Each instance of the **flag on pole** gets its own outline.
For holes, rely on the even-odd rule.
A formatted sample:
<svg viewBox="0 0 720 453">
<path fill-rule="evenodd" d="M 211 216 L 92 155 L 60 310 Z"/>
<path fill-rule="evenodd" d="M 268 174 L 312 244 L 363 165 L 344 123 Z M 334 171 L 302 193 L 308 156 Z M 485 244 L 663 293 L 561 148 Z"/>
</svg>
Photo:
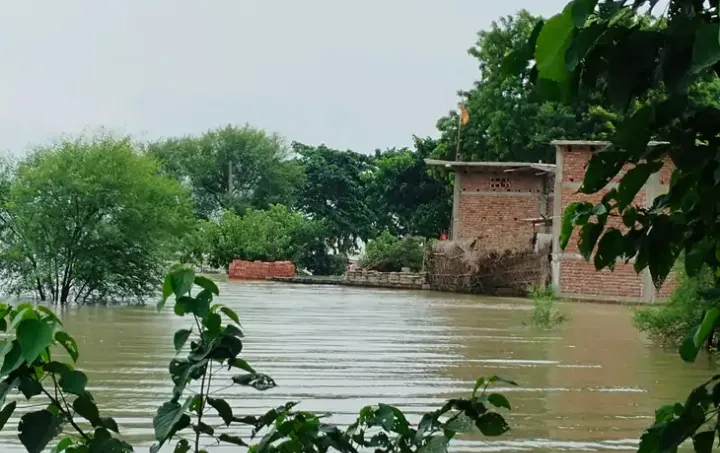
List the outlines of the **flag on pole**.
<svg viewBox="0 0 720 453">
<path fill-rule="evenodd" d="M 469 114 L 467 110 L 464 105 L 465 104 L 460 104 L 460 124 L 462 125 L 466 125 L 469 121 Z"/>
</svg>

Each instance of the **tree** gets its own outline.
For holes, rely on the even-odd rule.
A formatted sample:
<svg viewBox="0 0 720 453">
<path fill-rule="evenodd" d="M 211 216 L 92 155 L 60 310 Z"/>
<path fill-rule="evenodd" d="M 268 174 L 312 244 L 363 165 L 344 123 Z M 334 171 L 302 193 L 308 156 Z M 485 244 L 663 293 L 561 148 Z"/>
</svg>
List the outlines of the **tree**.
<svg viewBox="0 0 720 453">
<path fill-rule="evenodd" d="M 264 209 L 275 203 L 295 204 L 295 191 L 302 181 L 302 170 L 296 161 L 291 160 L 291 154 L 281 137 L 247 125 L 240 127 L 229 125 L 208 132 L 198 137 L 175 138 L 148 144 L 147 152 L 162 162 L 164 170 L 189 186 L 200 218 L 209 218 L 225 209 L 232 209 L 241 215 L 247 208 Z"/>
<path fill-rule="evenodd" d="M 371 234 L 375 215 L 369 208 L 366 202 L 366 189 L 364 176 L 369 170 L 368 157 L 351 151 L 339 151 L 322 145 L 314 147 L 295 142 L 291 145 L 297 154 L 304 170 L 306 180 L 299 192 L 299 205 L 304 212 L 313 219 L 321 219 L 326 223 L 327 231 L 338 250 L 344 253 L 354 250 L 357 246 L 358 240 L 367 240 Z"/>
<path fill-rule="evenodd" d="M 409 235 L 427 237 L 438 237 L 449 228 L 452 206 L 452 189 L 450 184 L 431 175 L 424 159 L 429 157 L 438 144 L 431 138 L 422 139 L 414 136 L 415 149 L 389 149 L 381 152 L 377 150 L 370 162 L 371 170 L 367 175 L 367 204 L 376 215 L 375 234 L 386 229 L 395 235 Z"/>
<path fill-rule="evenodd" d="M 233 259 L 269 261 L 291 261 L 300 266 L 307 266 L 311 271 L 322 272 L 324 263 L 315 266 L 328 251 L 326 240 L 327 234 L 322 221 L 311 220 L 283 205 L 273 205 L 267 210 L 247 210 L 243 216 L 239 216 L 232 211 L 227 211 L 222 215 L 217 224 L 204 230 L 208 236 L 210 265 L 226 268 Z"/>
<path fill-rule="evenodd" d="M 141 298 L 152 293 L 159 281 L 176 237 L 186 233 L 192 209 L 188 195 L 174 179 L 159 175 L 157 162 L 138 154 L 129 139 L 97 137 L 90 139 L 67 140 L 35 150 L 8 175 L 0 202 L 0 267 L 10 290 L 17 292 L 34 291 L 42 301 L 48 299 L 64 304 L 72 300 L 76 301 Z"/>
<path fill-rule="evenodd" d="M 549 144 L 551 140 L 559 138 L 577 138 L 598 139 L 605 138 L 614 130 L 615 114 L 612 110 L 602 107 L 597 98 L 578 99 L 570 105 L 549 101 L 538 97 L 534 92 L 528 73 L 520 72 L 508 73 L 503 66 L 505 56 L 523 48 L 542 19 L 522 10 L 514 16 L 503 17 L 492 23 L 490 30 L 479 32 L 476 44 L 467 52 L 479 61 L 480 78 L 470 90 L 459 93 L 469 113 L 469 123 L 461 129 L 459 156 L 462 160 L 554 162 L 554 150 Z M 452 111 L 449 115 L 437 121 L 441 136 L 435 155 L 455 160 L 458 140 L 458 114 Z"/>
<path fill-rule="evenodd" d="M 642 8 L 652 10 L 658 2 L 653 0 L 618 1 L 600 3 L 596 0 L 574 0 L 544 24 L 535 38 L 506 58 L 508 66 L 530 74 L 538 93 L 548 99 L 571 101 L 590 91 L 601 90 L 607 100 L 622 110 L 623 115 L 608 147 L 594 155 L 589 164 L 580 191 L 584 193 L 596 193 L 625 168 L 619 183 L 596 205 L 584 202 L 572 204 L 565 210 L 560 240 L 563 247 L 567 244 L 574 227 L 580 227 L 579 247 L 584 256 L 593 257 L 596 268 L 613 268 L 617 260 L 633 261 L 638 272 L 648 268 L 657 286 L 661 285 L 682 253 L 687 274 L 693 278 L 707 265 L 714 277 L 714 287 L 700 294 L 708 305 L 701 322 L 690 331 L 680 347 L 680 355 L 686 361 L 694 361 L 705 342 L 715 334 L 720 318 L 720 176 L 720 110 L 717 98 L 696 95 L 699 84 L 708 83 L 715 87 L 720 73 L 720 12 L 717 0 L 670 0 L 661 20 L 653 28 L 625 19 L 635 17 Z M 671 404 L 656 410 L 655 423 L 642 435 L 640 452 L 675 451 L 682 442 L 691 438 L 696 452 L 708 452 L 713 449 L 720 399 L 720 381 L 717 375 L 692 391 L 685 403 Z M 668 159 L 674 166 L 668 193 L 655 198 L 650 207 L 633 206 L 634 197 L 651 175 L 659 170 Z M 623 228 L 606 227 L 610 216 L 622 218 Z M 648 147 L 650 139 L 667 138 L 667 143 Z"/>
</svg>

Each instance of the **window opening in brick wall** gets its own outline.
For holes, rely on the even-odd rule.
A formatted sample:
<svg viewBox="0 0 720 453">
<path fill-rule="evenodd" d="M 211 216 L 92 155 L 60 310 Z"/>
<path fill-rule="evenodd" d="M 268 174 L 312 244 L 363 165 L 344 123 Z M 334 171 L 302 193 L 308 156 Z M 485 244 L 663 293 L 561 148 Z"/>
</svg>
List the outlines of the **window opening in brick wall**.
<svg viewBox="0 0 720 453">
<path fill-rule="evenodd" d="M 493 189 L 508 189 L 509 191 L 510 185 L 510 179 L 505 177 L 491 177 L 490 180 L 490 187 Z"/>
</svg>

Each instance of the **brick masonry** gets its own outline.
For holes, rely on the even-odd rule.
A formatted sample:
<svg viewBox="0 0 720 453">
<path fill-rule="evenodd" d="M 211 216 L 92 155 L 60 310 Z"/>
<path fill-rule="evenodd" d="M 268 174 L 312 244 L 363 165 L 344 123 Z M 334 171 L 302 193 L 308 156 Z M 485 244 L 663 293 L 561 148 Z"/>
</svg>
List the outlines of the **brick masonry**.
<svg viewBox="0 0 720 453">
<path fill-rule="evenodd" d="M 462 240 L 480 237 L 489 242 L 499 249 L 523 249 L 532 247 L 533 235 L 535 231 L 529 219 L 550 215 L 552 204 L 552 183 L 548 174 L 529 171 L 506 172 L 502 168 L 470 168 L 457 169 L 456 175 L 456 187 L 454 201 L 453 231 L 452 240 Z"/>
<path fill-rule="evenodd" d="M 349 269 L 346 273 L 345 284 L 357 286 L 409 289 L 429 289 L 427 282 L 427 273 L 399 272 L 380 272 L 361 269 Z"/>
<path fill-rule="evenodd" d="M 630 167 L 624 169 L 600 192 L 590 195 L 581 194 L 577 192 L 583 179 L 586 167 L 593 153 L 606 145 L 601 143 L 562 142 L 557 144 L 556 167 L 553 207 L 553 244 L 552 263 L 553 285 L 557 293 L 562 297 L 611 301 L 621 301 L 650 303 L 666 298 L 673 289 L 675 280 L 672 274 L 658 292 L 655 288 L 647 269 L 639 275 L 635 272 L 632 263 L 617 262 L 614 271 L 606 270 L 597 273 L 593 264 L 585 261 L 579 254 L 577 246 L 577 231 L 573 234 L 566 250 L 562 251 L 559 246 L 559 237 L 564 209 L 572 202 L 579 201 L 599 202 L 609 189 L 616 187 L 624 172 Z M 646 206 L 652 202 L 656 196 L 666 192 L 672 171 L 672 163 L 668 160 L 662 170 L 650 178 L 648 182 L 635 198 L 634 205 Z M 624 230 L 621 219 L 610 219 L 608 225 Z"/>
<path fill-rule="evenodd" d="M 230 265 L 228 271 L 228 275 L 230 279 L 254 280 L 263 280 L 268 278 L 291 277 L 295 277 L 295 267 L 293 263 L 288 261 L 276 262 L 249 261 L 239 260 L 234 260 Z"/>
</svg>

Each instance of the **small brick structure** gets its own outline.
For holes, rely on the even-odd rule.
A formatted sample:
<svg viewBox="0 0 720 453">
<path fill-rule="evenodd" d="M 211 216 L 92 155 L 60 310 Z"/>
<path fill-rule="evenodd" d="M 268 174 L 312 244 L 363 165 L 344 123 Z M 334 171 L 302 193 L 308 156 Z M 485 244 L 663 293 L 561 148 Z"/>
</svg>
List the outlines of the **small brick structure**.
<svg viewBox="0 0 720 453">
<path fill-rule="evenodd" d="M 675 277 L 671 274 L 659 291 L 655 289 L 648 269 L 639 275 L 634 271 L 633 262 L 618 261 L 614 270 L 596 271 L 592 262 L 585 262 L 577 247 L 577 230 L 565 250 L 560 250 L 559 241 L 563 213 L 568 204 L 577 201 L 599 202 L 608 191 L 617 186 L 627 167 L 603 189 L 597 193 L 588 195 L 578 193 L 586 168 L 593 153 L 607 146 L 608 142 L 594 141 L 558 140 L 552 143 L 556 148 L 556 164 L 499 162 L 470 162 L 426 160 L 426 164 L 445 168 L 455 175 L 451 236 L 451 241 L 482 240 L 498 250 L 523 250 L 534 247 L 539 254 L 538 244 L 552 241 L 551 264 L 552 285 L 557 295 L 564 298 L 601 301 L 650 303 L 667 298 L 675 286 Z M 674 167 L 669 158 L 662 169 L 651 177 L 635 198 L 634 205 L 647 206 L 658 196 L 667 192 Z M 610 218 L 607 226 L 624 229 L 621 218 Z"/>
<path fill-rule="evenodd" d="M 555 165 L 538 163 L 498 162 L 474 162 L 446 161 L 427 159 L 426 164 L 446 168 L 454 173 L 455 180 L 454 185 L 452 221 L 450 240 L 456 241 L 480 237 L 490 242 L 498 249 L 520 249 L 531 248 L 535 233 L 550 233 L 549 228 L 542 227 L 538 232 L 530 220 L 552 215 L 552 200 Z"/>
<path fill-rule="evenodd" d="M 228 269 L 228 275 L 230 279 L 251 280 L 263 280 L 268 278 L 291 277 L 295 277 L 295 267 L 293 263 L 288 261 L 265 262 L 259 261 L 255 261 L 233 260 Z"/>
<path fill-rule="evenodd" d="M 410 289 L 430 289 L 427 285 L 427 274 L 423 272 L 383 272 L 361 269 L 348 269 L 346 273 L 345 283 L 349 285 L 375 287 Z"/>
<path fill-rule="evenodd" d="M 578 201 L 587 201 L 594 204 L 600 202 L 610 189 L 617 187 L 623 175 L 631 166 L 624 168 L 607 186 L 597 193 L 588 195 L 577 193 L 584 178 L 586 168 L 594 152 L 607 146 L 608 142 L 590 141 L 558 140 L 553 142 L 556 147 L 556 172 L 552 230 L 553 240 L 552 263 L 552 277 L 554 290 L 560 297 L 590 300 L 651 303 L 668 297 L 674 286 L 675 277 L 671 275 L 659 291 L 655 289 L 649 270 L 645 269 L 640 275 L 636 273 L 631 262 L 618 261 L 613 272 L 607 269 L 597 272 L 593 263 L 584 260 L 577 247 L 578 231 L 574 232 L 567 247 L 564 251 L 560 249 L 559 239 L 561 230 L 563 212 L 570 203 Z M 646 184 L 638 193 L 633 203 L 638 206 L 649 206 L 657 196 L 667 192 L 673 168 L 672 162 L 668 159 L 662 169 L 657 173 L 651 176 Z M 608 220 L 607 226 L 617 228 L 623 231 L 627 230 L 620 218 L 612 217 Z"/>
</svg>

